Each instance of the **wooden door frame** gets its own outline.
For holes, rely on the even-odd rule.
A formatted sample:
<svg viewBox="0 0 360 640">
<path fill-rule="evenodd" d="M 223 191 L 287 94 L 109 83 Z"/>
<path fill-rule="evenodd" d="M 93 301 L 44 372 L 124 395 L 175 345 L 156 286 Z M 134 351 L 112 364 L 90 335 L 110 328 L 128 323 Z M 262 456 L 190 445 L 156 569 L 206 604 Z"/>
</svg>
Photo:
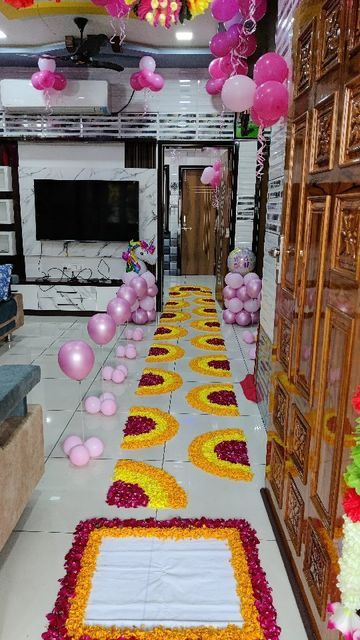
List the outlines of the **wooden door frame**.
<svg viewBox="0 0 360 640">
<path fill-rule="evenodd" d="M 163 302 L 164 268 L 164 253 L 163 249 L 164 239 L 164 222 L 162 197 L 163 191 L 163 176 L 165 148 L 176 148 L 187 149 L 192 148 L 196 149 L 206 147 L 217 147 L 231 149 L 233 160 L 231 169 L 233 176 L 233 188 L 231 202 L 231 216 L 230 220 L 231 224 L 230 233 L 230 248 L 234 248 L 235 236 L 236 212 L 236 193 L 237 189 L 234 177 L 237 173 L 237 168 L 235 163 L 236 153 L 236 149 L 235 140 L 203 141 L 183 141 L 165 140 L 158 142 L 157 173 L 158 177 L 157 194 L 157 210 L 158 216 L 157 233 L 158 277 L 158 283 L 159 293 L 157 301 L 157 309 L 161 311 Z"/>
</svg>

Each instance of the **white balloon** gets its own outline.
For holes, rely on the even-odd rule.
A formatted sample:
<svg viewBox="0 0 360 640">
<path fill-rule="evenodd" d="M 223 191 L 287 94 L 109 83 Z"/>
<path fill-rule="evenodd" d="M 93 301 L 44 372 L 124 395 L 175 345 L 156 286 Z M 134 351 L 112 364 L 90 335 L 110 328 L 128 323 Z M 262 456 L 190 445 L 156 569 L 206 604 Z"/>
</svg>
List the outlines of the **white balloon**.
<svg viewBox="0 0 360 640">
<path fill-rule="evenodd" d="M 140 61 L 139 64 L 139 70 L 143 70 L 147 69 L 153 72 L 154 72 L 156 67 L 156 63 L 153 57 L 149 56 L 143 56 Z"/>
<path fill-rule="evenodd" d="M 42 71 L 48 71 L 55 72 L 56 66 L 56 62 L 54 59 L 46 57 L 40 57 L 38 61 L 38 66 L 41 72 Z"/>
</svg>

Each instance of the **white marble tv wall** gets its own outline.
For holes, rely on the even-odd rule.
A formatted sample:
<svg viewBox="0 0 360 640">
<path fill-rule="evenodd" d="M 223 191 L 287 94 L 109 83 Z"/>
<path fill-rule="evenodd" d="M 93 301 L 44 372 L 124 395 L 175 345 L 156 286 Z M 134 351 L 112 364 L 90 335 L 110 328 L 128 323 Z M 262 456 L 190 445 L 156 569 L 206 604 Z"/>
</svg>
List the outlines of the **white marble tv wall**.
<svg viewBox="0 0 360 640">
<path fill-rule="evenodd" d="M 93 242 L 89 243 L 54 241 L 36 241 L 34 179 L 77 180 L 139 180 L 139 217 L 140 239 L 151 240 L 157 233 L 157 170 L 153 169 L 124 168 L 124 145 L 120 143 L 40 143 L 19 143 L 19 180 L 21 215 L 26 274 L 26 278 L 41 278 L 45 273 L 57 279 L 60 275 L 60 270 L 65 266 L 76 273 L 80 267 L 87 270 L 82 273 L 82 278 L 105 278 L 120 279 L 126 267 L 121 255 L 128 245 L 123 242 Z"/>
</svg>

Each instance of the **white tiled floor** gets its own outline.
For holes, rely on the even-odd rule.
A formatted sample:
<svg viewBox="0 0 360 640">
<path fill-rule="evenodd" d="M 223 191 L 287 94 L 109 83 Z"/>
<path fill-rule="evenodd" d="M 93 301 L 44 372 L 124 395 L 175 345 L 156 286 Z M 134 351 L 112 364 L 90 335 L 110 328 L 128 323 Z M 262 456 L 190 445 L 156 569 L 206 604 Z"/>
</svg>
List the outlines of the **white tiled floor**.
<svg viewBox="0 0 360 640">
<path fill-rule="evenodd" d="M 155 326 L 146 327 L 145 340 L 138 345 L 139 357 L 129 363 L 129 377 L 124 385 L 115 385 L 101 380 L 101 364 L 124 362 L 115 358 L 115 339 L 109 347 L 97 348 L 95 368 L 89 378 L 80 385 L 65 378 L 58 368 L 56 355 L 59 347 L 66 339 L 87 337 L 86 326 L 87 318 L 41 317 L 27 316 L 24 327 L 17 331 L 13 343 L 0 345 L 0 364 L 35 363 L 42 367 L 42 379 L 27 400 L 42 404 L 44 412 L 46 471 L 0 557 L 0 640 L 39 640 L 46 623 L 45 616 L 52 608 L 58 589 L 58 580 L 63 574 L 64 557 L 71 544 L 71 533 L 81 519 L 104 516 L 168 518 L 173 515 L 246 518 L 256 530 L 260 541 L 260 557 L 272 588 L 283 640 L 305 640 L 306 636 L 259 491 L 264 482 L 266 435 L 257 407 L 243 396 L 239 382 L 254 366 L 247 356 L 249 347 L 241 341 L 242 328 L 224 325 L 221 329 L 230 355 L 233 379 L 241 416 L 237 419 L 204 415 L 191 408 L 185 400 L 185 393 L 196 384 L 208 384 L 208 378 L 196 374 L 188 367 L 185 359 L 165 365 L 183 375 L 184 386 L 170 395 L 142 398 L 134 395 Z M 109 507 L 105 501 L 115 461 L 123 456 L 146 461 L 170 471 L 187 491 L 189 503 L 188 508 L 178 511 L 126 510 Z M 233 426 L 243 429 L 247 437 L 250 461 L 254 472 L 253 483 L 235 482 L 210 475 L 193 466 L 188 460 L 188 446 L 194 437 L 206 431 Z M 135 404 L 154 406 L 172 413 L 180 423 L 179 433 L 163 446 L 128 452 L 120 449 L 123 425 L 129 408 Z M 82 432 L 82 419 L 79 407 L 81 396 L 112 390 L 117 396 L 119 408 L 116 417 L 83 416 L 86 436 L 98 434 L 105 441 L 104 456 L 82 469 L 73 468 L 62 452 L 61 443 L 67 435 Z M 189 338 L 200 333 L 190 328 L 188 337 L 178 343 L 186 347 L 186 357 L 210 354 L 189 346 Z M 214 279 L 201 276 L 169 280 L 166 285 L 199 282 L 212 286 Z M 120 329 L 116 341 L 125 340 Z"/>
</svg>

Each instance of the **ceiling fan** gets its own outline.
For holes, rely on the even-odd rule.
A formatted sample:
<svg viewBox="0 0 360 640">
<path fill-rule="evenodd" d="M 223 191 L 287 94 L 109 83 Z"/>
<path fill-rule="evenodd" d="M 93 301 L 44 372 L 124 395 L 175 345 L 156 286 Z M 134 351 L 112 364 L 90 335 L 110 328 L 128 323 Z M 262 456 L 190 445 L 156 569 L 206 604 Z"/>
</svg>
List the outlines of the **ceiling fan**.
<svg viewBox="0 0 360 640">
<path fill-rule="evenodd" d="M 70 36 L 65 36 L 65 46 L 69 55 L 65 56 L 55 56 L 56 59 L 71 62 L 78 66 L 84 66 L 94 68 L 102 68 L 121 72 L 125 69 L 122 65 L 105 60 L 97 59 L 97 56 L 101 55 L 101 49 L 110 43 L 113 53 L 119 53 L 121 49 L 119 36 L 115 36 L 110 40 L 107 35 L 103 34 L 84 36 L 84 31 L 88 22 L 87 18 L 79 17 L 75 17 L 74 21 L 80 32 L 80 37 Z"/>
</svg>

